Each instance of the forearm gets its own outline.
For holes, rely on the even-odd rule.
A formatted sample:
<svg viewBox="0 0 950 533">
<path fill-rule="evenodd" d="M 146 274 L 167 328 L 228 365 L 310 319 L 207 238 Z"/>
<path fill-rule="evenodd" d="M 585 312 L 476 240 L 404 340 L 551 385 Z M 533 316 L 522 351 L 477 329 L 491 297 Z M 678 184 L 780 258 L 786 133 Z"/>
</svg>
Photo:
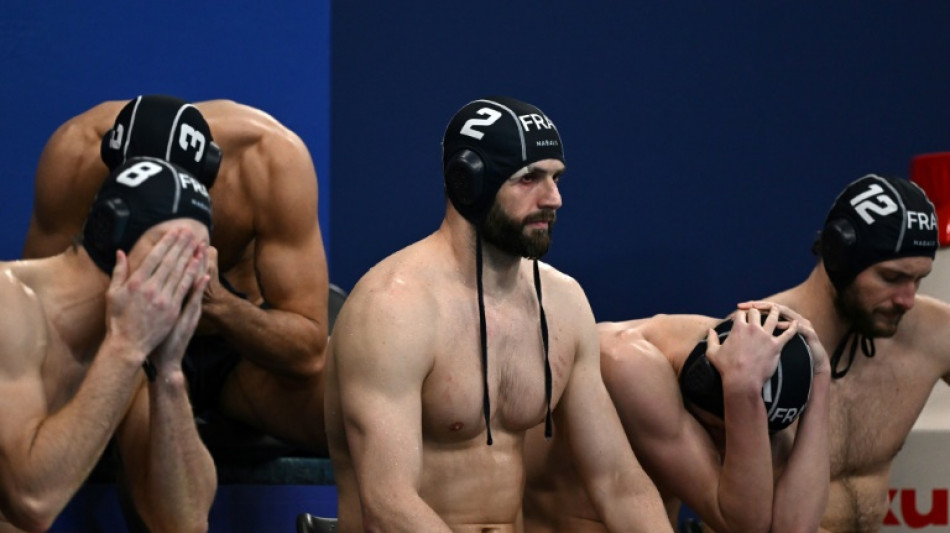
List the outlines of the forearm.
<svg viewBox="0 0 950 533">
<path fill-rule="evenodd" d="M 815 531 L 827 504 L 830 477 L 828 392 L 831 380 L 826 372 L 815 376 L 808 406 L 801 416 L 793 448 L 786 466 L 777 484 L 773 509 L 773 532 L 797 531 Z"/>
<path fill-rule="evenodd" d="M 21 448 L 5 451 L 5 458 L 3 488 L 5 493 L 3 514 L 12 522 L 48 528 L 86 479 L 99 460 L 119 424 L 142 377 L 139 365 L 131 358 L 117 358 L 103 352 L 120 348 L 105 343 L 90 367 L 84 380 L 70 402 L 57 412 L 42 420 L 33 430 L 33 434 L 23 439 Z"/>
<path fill-rule="evenodd" d="M 309 377 L 322 369 L 327 341 L 326 326 L 297 313 L 275 309 L 263 309 L 244 299 L 229 293 L 203 305 L 203 315 L 221 336 L 244 357 L 259 366 L 273 372 L 290 377 Z"/>
<path fill-rule="evenodd" d="M 773 487 L 773 475 L 771 449 L 767 427 L 767 416 L 759 390 L 750 388 L 733 392 L 724 384 L 725 418 L 725 449 L 719 481 L 718 494 L 719 509 L 725 526 L 731 531 L 767 531 L 771 518 Z"/>
<path fill-rule="evenodd" d="M 415 533 L 421 531 L 439 533 L 451 533 L 451 529 L 440 516 L 415 493 L 401 497 L 387 492 L 386 494 L 380 494 L 378 499 L 370 495 L 362 496 L 363 501 L 362 510 L 364 531 L 370 533 Z"/>
<path fill-rule="evenodd" d="M 638 467 L 605 482 L 601 487 L 590 492 L 592 500 L 607 528 L 611 533 L 630 532 L 653 532 L 672 531 L 671 524 L 658 491 L 650 478 Z"/>
<path fill-rule="evenodd" d="M 161 371 L 154 382 L 149 383 L 149 432 L 147 466 L 144 487 L 134 492 L 142 501 L 138 502 L 143 518 L 152 531 L 204 531 L 217 486 L 216 473 L 212 458 L 200 439 L 194 421 L 183 374 L 179 371 Z"/>
</svg>

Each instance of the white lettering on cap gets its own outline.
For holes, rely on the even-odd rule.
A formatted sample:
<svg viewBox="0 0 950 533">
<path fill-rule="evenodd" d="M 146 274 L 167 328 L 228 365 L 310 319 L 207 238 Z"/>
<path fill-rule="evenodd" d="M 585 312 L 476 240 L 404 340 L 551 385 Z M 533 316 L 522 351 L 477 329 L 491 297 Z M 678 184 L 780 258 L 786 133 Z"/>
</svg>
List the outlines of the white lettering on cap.
<svg viewBox="0 0 950 533">
<path fill-rule="evenodd" d="M 932 230 L 936 228 L 937 222 L 935 214 L 931 213 L 912 211 L 907 211 L 907 229 L 914 229 L 915 225 L 921 229 L 928 230 Z"/>
<path fill-rule="evenodd" d="M 552 122 L 545 115 L 541 114 L 531 113 L 532 114 L 519 115 L 519 119 L 521 122 L 525 131 L 530 133 L 532 125 L 539 131 L 542 129 L 549 130 L 554 127 Z"/>
<path fill-rule="evenodd" d="M 793 422 L 798 414 L 800 409 L 796 408 L 778 408 L 769 419 L 771 421 L 775 421 L 781 419 L 781 422 L 786 424 Z"/>
<path fill-rule="evenodd" d="M 180 183 L 183 189 L 192 188 L 197 193 L 208 199 L 210 197 L 206 186 L 189 174 L 180 172 L 176 172 Z"/>
</svg>

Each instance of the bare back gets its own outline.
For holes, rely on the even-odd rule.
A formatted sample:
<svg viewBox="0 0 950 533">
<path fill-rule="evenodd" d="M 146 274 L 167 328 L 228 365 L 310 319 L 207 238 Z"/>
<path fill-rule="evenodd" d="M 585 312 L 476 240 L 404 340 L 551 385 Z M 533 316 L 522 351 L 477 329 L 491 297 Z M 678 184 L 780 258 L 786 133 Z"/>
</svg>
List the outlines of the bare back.
<svg viewBox="0 0 950 533">
<path fill-rule="evenodd" d="M 255 240 L 260 233 L 267 232 L 267 222 L 276 218 L 282 208 L 300 222 L 290 235 L 305 231 L 300 237 L 317 241 L 302 259 L 308 263 L 310 275 L 326 271 L 322 242 L 316 222 L 316 178 L 307 150 L 301 139 L 269 115 L 257 109 L 227 100 L 213 100 L 194 104 L 202 113 L 224 155 L 216 182 L 210 191 L 214 205 L 214 231 L 211 244 L 217 248 L 219 268 L 233 286 L 257 303 L 261 301 L 261 290 L 255 279 Z M 68 121 L 58 128 L 45 147 L 37 167 L 34 209 L 24 248 L 24 258 L 49 256 L 64 250 L 79 231 L 97 190 L 109 171 L 99 157 L 101 138 L 109 129 L 126 101 L 109 101 L 98 105 Z"/>
<path fill-rule="evenodd" d="M 338 483 L 341 531 L 362 531 L 359 500 L 385 488 L 392 472 L 379 472 L 386 463 L 377 464 L 372 452 L 375 432 L 386 432 L 390 445 L 408 447 L 398 452 L 384 451 L 389 456 L 406 454 L 414 460 L 413 479 L 421 499 L 455 531 L 514 531 L 521 506 L 525 474 L 522 453 L 525 430 L 542 423 L 545 415 L 544 367 L 537 306 L 529 260 L 522 260 L 517 285 L 501 294 L 486 291 L 489 384 L 493 446 L 486 445 L 477 299 L 473 280 L 463 279 L 453 262 L 439 259 L 451 256 L 445 241 L 435 234 L 391 256 L 372 269 L 356 286 L 339 318 L 331 344 L 328 377 L 327 420 L 331 454 Z M 564 390 L 578 343 L 578 322 L 567 304 L 575 297 L 575 282 L 542 265 L 542 281 L 551 339 L 550 361 L 554 378 L 553 405 Z M 371 363 L 399 374 L 379 379 L 408 381 L 405 401 L 400 394 L 389 395 L 390 406 L 367 401 L 376 391 L 365 394 L 354 373 L 365 370 L 365 354 L 383 349 Z M 388 408 L 398 409 L 391 420 L 398 428 L 375 428 L 370 418 L 389 416 Z M 360 481 L 380 487 L 360 487 Z"/>
</svg>

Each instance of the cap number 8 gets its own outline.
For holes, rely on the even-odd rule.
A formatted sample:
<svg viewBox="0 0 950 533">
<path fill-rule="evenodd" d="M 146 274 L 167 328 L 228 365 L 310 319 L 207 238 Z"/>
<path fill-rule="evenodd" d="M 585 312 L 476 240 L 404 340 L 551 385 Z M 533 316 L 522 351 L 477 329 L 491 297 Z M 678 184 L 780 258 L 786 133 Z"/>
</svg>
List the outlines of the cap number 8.
<svg viewBox="0 0 950 533">
<path fill-rule="evenodd" d="M 136 187 L 145 181 L 149 178 L 162 172 L 163 167 L 155 162 L 147 161 L 142 161 L 137 163 L 122 171 L 116 178 L 117 182 L 130 187 Z"/>
</svg>

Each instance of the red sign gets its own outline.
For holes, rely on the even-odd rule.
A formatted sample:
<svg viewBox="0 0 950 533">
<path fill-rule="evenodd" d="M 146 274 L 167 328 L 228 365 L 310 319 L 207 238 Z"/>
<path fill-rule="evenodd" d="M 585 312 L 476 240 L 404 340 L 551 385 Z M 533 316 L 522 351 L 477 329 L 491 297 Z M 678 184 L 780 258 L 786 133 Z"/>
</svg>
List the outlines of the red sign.
<svg viewBox="0 0 950 533">
<path fill-rule="evenodd" d="M 950 516 L 948 516 L 948 504 L 950 500 L 948 489 L 932 489 L 929 505 L 924 500 L 922 507 L 930 510 L 923 513 L 918 509 L 917 494 L 917 489 L 911 488 L 889 489 L 888 493 L 889 503 L 889 510 L 882 523 L 886 526 L 904 526 L 914 529 L 921 529 L 930 526 L 943 526 L 950 525 Z M 895 514 L 892 509 L 895 497 L 900 492 L 899 505 L 900 503 L 899 513 Z"/>
</svg>

